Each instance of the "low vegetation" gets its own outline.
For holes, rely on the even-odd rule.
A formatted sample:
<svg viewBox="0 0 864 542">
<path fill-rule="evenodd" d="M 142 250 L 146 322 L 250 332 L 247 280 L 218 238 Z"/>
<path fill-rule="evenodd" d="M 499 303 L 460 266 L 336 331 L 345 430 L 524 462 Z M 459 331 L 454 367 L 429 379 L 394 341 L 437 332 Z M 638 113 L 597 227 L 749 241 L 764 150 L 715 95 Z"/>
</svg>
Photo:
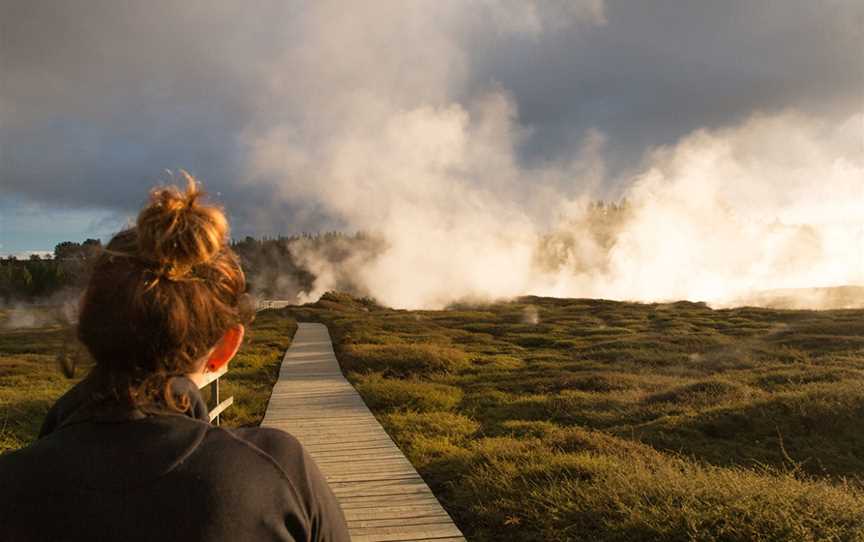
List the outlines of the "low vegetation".
<svg viewBox="0 0 864 542">
<path fill-rule="evenodd" d="M 27 445 L 35 439 L 48 408 L 91 368 L 86 362 L 77 368 L 77 378 L 69 380 L 63 376 L 58 366 L 57 356 L 70 344 L 70 329 L 55 317 L 53 308 L 29 308 L 26 319 L 19 313 L 25 309 L 0 310 L 0 453 Z M 296 322 L 272 311 L 259 313 L 248 334 L 246 343 L 231 364 L 229 373 L 221 382 L 223 397 L 234 395 L 234 404 L 224 412 L 222 419 L 225 426 L 252 426 L 260 424 L 276 378 L 283 354 L 288 347 L 296 329 Z"/>
<path fill-rule="evenodd" d="M 414 464 L 471 541 L 790 540 L 864 541 L 864 311 L 784 311 L 750 308 L 714 310 L 700 303 L 641 304 L 575 299 L 524 298 L 495 304 L 455 306 L 445 311 L 396 311 L 344 295 L 328 294 L 317 304 L 283 310 L 290 317 L 329 324 L 343 368 L 389 433 Z"/>
<path fill-rule="evenodd" d="M 260 313 L 247 344 L 233 363 L 224 390 L 237 400 L 223 418 L 227 426 L 259 424 L 283 353 L 300 319 L 329 324 L 343 370 L 470 540 L 725 541 L 862 541 L 864 532 L 864 311 L 783 311 L 749 308 L 715 310 L 698 303 L 640 304 L 574 299 L 525 298 L 492 304 L 455 306 L 443 311 L 400 311 L 378 306 L 371 300 L 327 293 L 317 304 Z M 48 318 L 31 318 L 39 327 L 3 327 L 11 315 L 0 312 L 0 450 L 17 448 L 33 440 L 46 409 L 71 384 L 56 368 L 56 358 L 69 333 Z"/>
<path fill-rule="evenodd" d="M 34 440 L 50 405 L 78 379 L 70 381 L 63 376 L 58 365 L 57 356 L 68 342 L 68 332 L 51 314 L 48 309 L 28 309 L 27 319 L 20 314 L 8 309 L 0 311 L 0 452 L 21 447 Z M 38 327 L 29 325 L 37 322 Z"/>
</svg>

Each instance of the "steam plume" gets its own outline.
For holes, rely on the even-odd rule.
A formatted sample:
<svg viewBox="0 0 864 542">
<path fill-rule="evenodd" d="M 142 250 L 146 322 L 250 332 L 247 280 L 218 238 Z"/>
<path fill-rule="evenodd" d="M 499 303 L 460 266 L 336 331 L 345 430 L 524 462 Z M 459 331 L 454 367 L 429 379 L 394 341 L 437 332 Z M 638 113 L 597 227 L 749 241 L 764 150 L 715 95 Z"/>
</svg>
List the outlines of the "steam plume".
<svg viewBox="0 0 864 542">
<path fill-rule="evenodd" d="M 654 149 L 636 173 L 619 180 L 606 176 L 604 133 L 592 130 L 560 160 L 529 168 L 521 165 L 517 151 L 529 134 L 509 93 L 493 82 L 474 81 L 467 51 L 475 26 L 492 20 L 501 36 L 517 34 L 524 38 L 562 24 L 574 31 L 604 24 L 604 6 L 600 1 L 570 2 L 552 19 L 537 16 L 550 10 L 535 3 L 485 2 L 468 7 L 451 4 L 377 3 L 364 14 L 348 13 L 339 3 L 321 2 L 302 14 L 305 46 L 288 51 L 259 97 L 265 112 L 244 132 L 250 182 L 272 183 L 291 204 L 320 208 L 351 228 L 382 233 L 390 248 L 375 259 L 358 261 L 348 272 L 367 291 L 386 304 L 404 307 L 439 307 L 463 297 L 504 297 L 525 294 L 597 297 L 638 300 L 691 299 L 723 304 L 759 290 L 863 283 L 864 156 L 861 143 L 862 113 L 849 111 L 842 126 L 791 111 L 758 114 L 726 129 L 696 131 L 673 145 Z M 607 186 L 623 187 L 617 195 L 628 200 L 628 212 L 598 236 L 590 203 Z M 551 234 L 564 239 L 551 266 L 537 250 Z M 313 297 L 335 286 L 335 273 L 320 267 Z"/>
</svg>

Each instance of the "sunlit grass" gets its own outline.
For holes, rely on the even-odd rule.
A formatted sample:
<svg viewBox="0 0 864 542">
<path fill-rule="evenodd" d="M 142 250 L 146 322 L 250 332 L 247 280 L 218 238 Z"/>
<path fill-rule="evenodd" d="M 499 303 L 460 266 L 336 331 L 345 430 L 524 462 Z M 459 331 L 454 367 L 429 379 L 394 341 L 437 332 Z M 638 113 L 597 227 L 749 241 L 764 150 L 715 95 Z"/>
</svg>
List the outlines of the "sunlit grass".
<svg viewBox="0 0 864 542">
<path fill-rule="evenodd" d="M 591 300 L 528 298 L 476 306 L 462 305 L 443 311 L 396 311 L 338 294 L 328 294 L 319 304 L 286 311 L 300 318 L 324 321 L 330 326 L 342 367 L 381 422 L 430 485 L 470 541 L 593 540 L 604 541 L 657 540 L 864 540 L 864 379 L 864 311 L 780 311 L 750 308 L 715 310 L 699 303 L 639 304 Z"/>
<path fill-rule="evenodd" d="M 234 395 L 235 403 L 224 416 L 226 426 L 259 424 L 283 354 L 296 327 L 293 318 L 328 323 L 344 371 L 471 541 L 787 540 L 864 540 L 864 331 L 864 311 L 779 311 L 749 308 L 716 311 L 697 303 L 647 304 L 532 298 L 440 311 L 396 311 L 342 295 L 328 294 L 318 305 L 261 313 L 223 386 L 223 396 Z M 55 353 L 64 339 L 60 328 L 0 331 L 0 449 L 17 448 L 33 439 L 46 409 L 71 383 L 56 371 Z"/>
<path fill-rule="evenodd" d="M 0 452 L 25 446 L 36 438 L 47 410 L 60 396 L 85 375 L 92 365 L 85 363 L 77 368 L 77 377 L 70 380 L 62 375 L 57 362 L 57 354 L 69 340 L 69 331 L 57 324 L 31 328 L 0 328 Z M 220 392 L 223 397 L 234 396 L 234 404 L 223 413 L 222 422 L 227 427 L 260 425 L 284 354 L 296 330 L 295 321 L 267 310 L 258 314 L 247 335 L 248 338 L 235 359 L 231 361 L 229 373 L 222 379 Z M 4 316 L 0 312 L 0 324 Z"/>
</svg>

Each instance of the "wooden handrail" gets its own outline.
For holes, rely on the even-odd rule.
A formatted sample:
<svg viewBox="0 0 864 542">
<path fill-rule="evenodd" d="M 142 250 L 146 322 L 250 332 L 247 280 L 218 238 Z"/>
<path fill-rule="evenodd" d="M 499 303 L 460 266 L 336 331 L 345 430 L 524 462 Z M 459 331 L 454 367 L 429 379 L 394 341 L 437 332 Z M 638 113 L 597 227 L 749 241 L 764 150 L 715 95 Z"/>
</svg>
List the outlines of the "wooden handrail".
<svg viewBox="0 0 864 542">
<path fill-rule="evenodd" d="M 208 372 L 204 373 L 203 382 L 199 385 L 199 389 L 202 389 L 211 384 L 211 383 L 227 373 L 227 365 L 214 372 Z"/>
<path fill-rule="evenodd" d="M 199 386 L 199 390 L 209 386 L 210 388 L 210 396 L 208 402 L 209 416 L 209 420 L 216 425 L 220 425 L 220 414 L 227 408 L 233 404 L 233 396 L 220 401 L 219 379 L 227 373 L 227 366 L 224 366 L 217 371 L 205 373 L 203 381 Z"/>
<path fill-rule="evenodd" d="M 200 389 L 210 386 L 210 396 L 208 402 L 208 413 L 210 421 L 218 426 L 220 423 L 220 416 L 223 411 L 233 404 L 234 399 L 233 396 L 220 401 L 219 379 L 228 372 L 227 365 L 214 372 L 205 373 L 202 383 L 199 386 Z M 271 308 L 278 308 L 287 305 L 288 301 L 270 300 L 259 300 L 257 308 L 258 311 Z"/>
<path fill-rule="evenodd" d="M 232 405 L 234 400 L 233 395 L 221 402 L 217 405 L 208 413 L 210 422 L 213 422 L 216 418 L 216 425 L 219 425 L 219 417 L 222 412 L 228 407 Z"/>
</svg>

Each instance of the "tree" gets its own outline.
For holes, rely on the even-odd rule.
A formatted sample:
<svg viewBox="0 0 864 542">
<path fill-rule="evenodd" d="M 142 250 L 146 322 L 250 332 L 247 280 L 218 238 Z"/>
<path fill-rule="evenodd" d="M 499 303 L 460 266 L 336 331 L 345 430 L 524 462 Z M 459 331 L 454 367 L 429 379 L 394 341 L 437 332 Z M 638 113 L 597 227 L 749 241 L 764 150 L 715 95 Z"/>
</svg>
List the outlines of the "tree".
<svg viewBox="0 0 864 542">
<path fill-rule="evenodd" d="M 71 259 L 77 257 L 81 250 L 81 244 L 79 243 L 69 241 L 65 241 L 56 245 L 54 251 L 54 259 L 57 260 Z"/>
</svg>

